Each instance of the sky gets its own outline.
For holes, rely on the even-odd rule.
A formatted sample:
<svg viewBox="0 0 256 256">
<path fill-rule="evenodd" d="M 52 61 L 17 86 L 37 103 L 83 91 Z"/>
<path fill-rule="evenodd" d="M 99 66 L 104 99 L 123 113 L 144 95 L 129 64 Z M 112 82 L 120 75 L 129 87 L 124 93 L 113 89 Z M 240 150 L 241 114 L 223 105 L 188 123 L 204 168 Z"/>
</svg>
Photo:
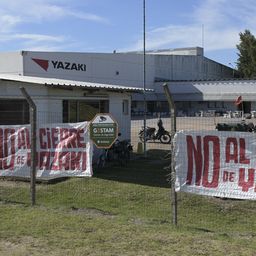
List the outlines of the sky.
<svg viewBox="0 0 256 256">
<path fill-rule="evenodd" d="M 0 0 L 0 50 L 5 52 L 25 50 L 44 51 L 87 52 L 118 52 L 143 50 L 143 0 Z M 146 50 L 168 49 L 199 46 L 204 48 L 204 56 L 231 67 L 235 67 L 238 56 L 236 46 L 239 42 L 239 33 L 248 28 L 252 34 L 256 35 L 256 7 L 255 0 L 145 0 L 146 12 L 145 32 L 146 36 Z"/>
</svg>

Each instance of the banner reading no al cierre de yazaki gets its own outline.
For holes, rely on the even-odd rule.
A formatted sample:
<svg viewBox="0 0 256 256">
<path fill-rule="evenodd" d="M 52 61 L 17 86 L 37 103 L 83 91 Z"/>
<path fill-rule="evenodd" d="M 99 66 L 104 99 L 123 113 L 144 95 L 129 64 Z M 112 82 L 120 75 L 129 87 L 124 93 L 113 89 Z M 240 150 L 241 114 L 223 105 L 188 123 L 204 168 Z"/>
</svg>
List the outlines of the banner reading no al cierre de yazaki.
<svg viewBox="0 0 256 256">
<path fill-rule="evenodd" d="M 256 199 L 256 134 L 243 132 L 194 131 L 179 131 L 175 137 L 175 159 L 176 181 L 176 191 L 183 191 L 203 195 L 242 199 Z"/>
<path fill-rule="evenodd" d="M 57 177 L 72 176 L 92 176 L 92 145 L 89 136 L 88 122 L 82 122 L 80 123 L 73 123 L 47 124 L 39 127 L 37 130 L 37 177 L 48 179 Z M 30 177 L 31 153 L 31 146 L 30 125 L 15 125 L 13 126 L 0 126 L 0 176 Z"/>
</svg>

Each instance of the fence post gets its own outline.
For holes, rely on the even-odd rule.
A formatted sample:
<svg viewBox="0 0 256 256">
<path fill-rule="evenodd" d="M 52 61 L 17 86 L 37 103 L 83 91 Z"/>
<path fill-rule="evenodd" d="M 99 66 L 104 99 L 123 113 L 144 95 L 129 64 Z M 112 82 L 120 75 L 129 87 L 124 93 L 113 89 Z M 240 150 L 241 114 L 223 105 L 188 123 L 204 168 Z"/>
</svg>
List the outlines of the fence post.
<svg viewBox="0 0 256 256">
<path fill-rule="evenodd" d="M 175 105 L 173 100 L 167 83 L 164 83 L 163 86 L 165 94 L 166 95 L 169 106 L 171 121 L 171 139 L 172 137 L 171 144 L 171 187 L 172 207 L 172 221 L 174 225 L 177 225 L 177 194 L 175 190 L 175 184 L 176 176 L 174 158 L 174 146 L 173 139 L 176 132 L 176 110 Z"/>
<path fill-rule="evenodd" d="M 23 95 L 26 99 L 29 105 L 30 109 L 30 115 L 31 135 L 31 158 L 30 177 L 30 183 L 31 201 L 31 205 L 34 206 L 36 201 L 36 132 L 37 128 L 36 126 L 37 116 L 36 111 L 37 111 L 35 103 L 33 101 L 30 96 L 27 92 L 24 87 L 20 87 L 20 89 Z"/>
</svg>

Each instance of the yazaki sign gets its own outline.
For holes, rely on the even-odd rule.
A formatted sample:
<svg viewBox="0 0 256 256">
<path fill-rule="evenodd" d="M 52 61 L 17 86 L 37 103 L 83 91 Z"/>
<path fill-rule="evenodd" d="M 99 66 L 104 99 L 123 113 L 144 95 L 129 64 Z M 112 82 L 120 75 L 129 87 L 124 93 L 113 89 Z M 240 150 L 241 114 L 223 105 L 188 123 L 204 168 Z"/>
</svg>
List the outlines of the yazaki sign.
<svg viewBox="0 0 256 256">
<path fill-rule="evenodd" d="M 202 132 L 192 131 L 180 131 L 175 136 L 175 159 L 176 181 L 176 191 L 182 191 L 211 196 L 244 199 L 256 199 L 256 134 L 243 132 L 229 132 L 207 131 Z"/>
<path fill-rule="evenodd" d="M 49 70 L 47 69 L 58 70 L 73 71 L 86 72 L 86 64 L 82 63 L 74 62 L 59 60 L 55 59 L 55 60 L 50 59 L 32 58 L 31 59 L 35 64 L 36 65 L 46 72 Z"/>
</svg>

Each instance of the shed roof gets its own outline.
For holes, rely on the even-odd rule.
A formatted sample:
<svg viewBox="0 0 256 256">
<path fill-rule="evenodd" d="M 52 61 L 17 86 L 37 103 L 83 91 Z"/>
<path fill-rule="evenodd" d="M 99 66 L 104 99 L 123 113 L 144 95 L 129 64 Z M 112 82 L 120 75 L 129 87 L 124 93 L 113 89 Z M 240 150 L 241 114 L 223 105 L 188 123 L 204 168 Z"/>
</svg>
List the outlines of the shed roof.
<svg viewBox="0 0 256 256">
<path fill-rule="evenodd" d="M 211 80 L 199 81 L 171 81 L 167 83 L 174 98 L 174 100 L 187 100 L 191 101 L 210 100 L 224 100 L 231 101 L 241 95 L 245 101 L 255 101 L 256 97 L 256 80 L 250 80 L 233 79 L 229 80 L 217 80 L 209 81 Z M 155 93 L 163 92 L 162 87 L 162 83 L 155 83 Z"/>
<path fill-rule="evenodd" d="M 122 86 L 118 85 L 105 84 L 88 82 L 72 80 L 68 80 L 52 78 L 36 77 L 30 76 L 26 76 L 10 74 L 0 74 L 0 80 L 13 81 L 21 82 L 26 83 L 31 83 L 44 85 L 48 87 L 59 88 L 71 89 L 75 87 L 81 88 L 92 89 L 103 89 L 111 91 L 122 92 L 134 92 L 141 93 L 143 92 L 143 88 L 135 87 Z M 153 93 L 153 90 L 149 89 L 147 89 L 147 91 L 152 91 Z"/>
</svg>

